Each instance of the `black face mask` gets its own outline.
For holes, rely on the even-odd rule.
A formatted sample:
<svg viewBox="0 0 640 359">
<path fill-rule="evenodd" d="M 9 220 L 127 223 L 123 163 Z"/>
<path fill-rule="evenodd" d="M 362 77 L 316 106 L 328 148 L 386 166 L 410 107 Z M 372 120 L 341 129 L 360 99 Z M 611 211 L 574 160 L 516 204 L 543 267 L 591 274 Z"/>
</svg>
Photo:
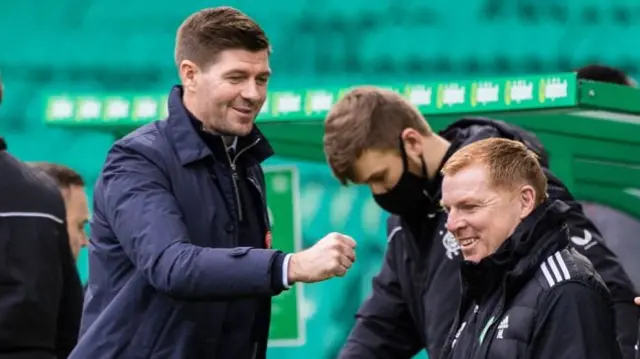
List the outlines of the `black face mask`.
<svg viewBox="0 0 640 359">
<path fill-rule="evenodd" d="M 403 172 L 397 184 L 385 193 L 379 194 L 374 194 L 374 198 L 379 206 L 390 213 L 402 216 L 424 213 L 430 205 L 432 201 L 432 197 L 428 190 L 430 186 L 430 182 L 427 176 L 427 167 L 423 158 L 421 158 L 422 164 L 422 176 L 414 175 L 408 168 L 408 161 L 402 140 L 400 148 L 403 164 Z"/>
</svg>

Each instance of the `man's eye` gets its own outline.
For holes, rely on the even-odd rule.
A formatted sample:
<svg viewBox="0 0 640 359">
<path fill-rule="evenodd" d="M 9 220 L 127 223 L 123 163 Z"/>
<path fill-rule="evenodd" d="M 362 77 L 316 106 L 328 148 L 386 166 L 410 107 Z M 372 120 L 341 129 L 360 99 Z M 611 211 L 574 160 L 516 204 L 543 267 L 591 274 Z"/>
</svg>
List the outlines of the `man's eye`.
<svg viewBox="0 0 640 359">
<path fill-rule="evenodd" d="M 478 207 L 475 205 L 465 205 L 460 208 L 464 211 L 470 212 L 475 210 Z"/>
</svg>

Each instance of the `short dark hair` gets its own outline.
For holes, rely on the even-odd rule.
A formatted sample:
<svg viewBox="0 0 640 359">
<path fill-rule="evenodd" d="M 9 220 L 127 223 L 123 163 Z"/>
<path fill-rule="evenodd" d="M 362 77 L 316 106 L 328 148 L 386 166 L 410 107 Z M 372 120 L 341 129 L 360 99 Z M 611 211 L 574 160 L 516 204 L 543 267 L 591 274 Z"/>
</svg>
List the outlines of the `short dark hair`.
<svg viewBox="0 0 640 359">
<path fill-rule="evenodd" d="M 224 6 L 204 9 L 191 15 L 182 23 L 177 32 L 175 50 L 175 60 L 177 67 L 184 60 L 189 60 L 202 68 L 206 68 L 213 63 L 220 52 L 230 49 L 242 49 L 254 52 L 265 50 L 270 50 L 270 44 L 264 31 L 253 19 L 235 8 Z"/>
<path fill-rule="evenodd" d="M 44 162 L 31 162 L 30 165 L 35 168 L 40 170 L 46 174 L 50 177 L 55 180 L 56 184 L 61 188 L 68 188 L 74 186 L 83 186 L 85 185 L 84 181 L 82 177 L 79 173 L 68 167 L 61 165 L 52 163 Z"/>
<path fill-rule="evenodd" d="M 578 69 L 577 74 L 578 79 L 590 80 L 627 86 L 632 86 L 632 82 L 628 75 L 623 71 L 614 67 L 596 64 L 591 64 Z"/>
<path fill-rule="evenodd" d="M 353 166 L 365 150 L 391 150 L 400 151 L 400 137 L 403 131 L 408 128 L 414 129 L 424 136 L 432 134 L 432 130 L 418 109 L 396 92 L 372 86 L 364 86 L 354 88 L 335 104 L 327 115 L 324 125 L 324 149 L 327 161 L 334 175 L 345 186 L 349 180 L 353 181 Z"/>
</svg>

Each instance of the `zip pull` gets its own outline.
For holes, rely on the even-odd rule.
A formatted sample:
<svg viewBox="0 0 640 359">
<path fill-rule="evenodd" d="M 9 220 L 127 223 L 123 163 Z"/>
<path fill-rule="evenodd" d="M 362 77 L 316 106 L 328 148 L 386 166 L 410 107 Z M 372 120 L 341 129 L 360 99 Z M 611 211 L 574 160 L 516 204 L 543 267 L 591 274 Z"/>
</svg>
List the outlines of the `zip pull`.
<svg viewBox="0 0 640 359">
<path fill-rule="evenodd" d="M 239 187 L 238 183 L 239 177 L 236 170 L 235 161 L 232 160 L 229 154 L 228 150 L 225 145 L 225 153 L 229 163 L 232 174 L 232 183 L 234 195 L 236 202 L 238 217 L 239 222 L 243 221 L 243 209 L 240 197 L 239 191 Z M 236 157 L 237 159 L 237 154 Z"/>
<path fill-rule="evenodd" d="M 235 170 L 235 164 L 240 155 L 257 145 L 260 142 L 261 138 L 257 138 L 254 142 L 241 149 L 241 150 L 236 153 L 232 161 L 231 160 L 231 165 Z"/>
<path fill-rule="evenodd" d="M 479 344 L 482 344 L 488 331 L 492 325 L 493 325 L 496 320 L 496 316 L 492 316 L 488 321 L 485 326 L 480 335 L 478 339 L 479 339 Z"/>
</svg>

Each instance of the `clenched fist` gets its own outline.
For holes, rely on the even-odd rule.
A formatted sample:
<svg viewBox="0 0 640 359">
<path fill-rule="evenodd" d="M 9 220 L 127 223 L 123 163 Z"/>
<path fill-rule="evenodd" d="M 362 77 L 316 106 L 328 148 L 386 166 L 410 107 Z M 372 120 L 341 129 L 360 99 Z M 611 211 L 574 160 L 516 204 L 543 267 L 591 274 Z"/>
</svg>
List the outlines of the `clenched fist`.
<svg viewBox="0 0 640 359">
<path fill-rule="evenodd" d="M 352 265 L 355 260 L 355 250 L 356 243 L 351 237 L 338 233 L 330 233 L 323 238 L 310 248 L 292 255 L 288 267 L 288 277 L 289 283 L 301 282 L 310 283 L 322 281 L 337 276 L 343 276 Z"/>
</svg>

